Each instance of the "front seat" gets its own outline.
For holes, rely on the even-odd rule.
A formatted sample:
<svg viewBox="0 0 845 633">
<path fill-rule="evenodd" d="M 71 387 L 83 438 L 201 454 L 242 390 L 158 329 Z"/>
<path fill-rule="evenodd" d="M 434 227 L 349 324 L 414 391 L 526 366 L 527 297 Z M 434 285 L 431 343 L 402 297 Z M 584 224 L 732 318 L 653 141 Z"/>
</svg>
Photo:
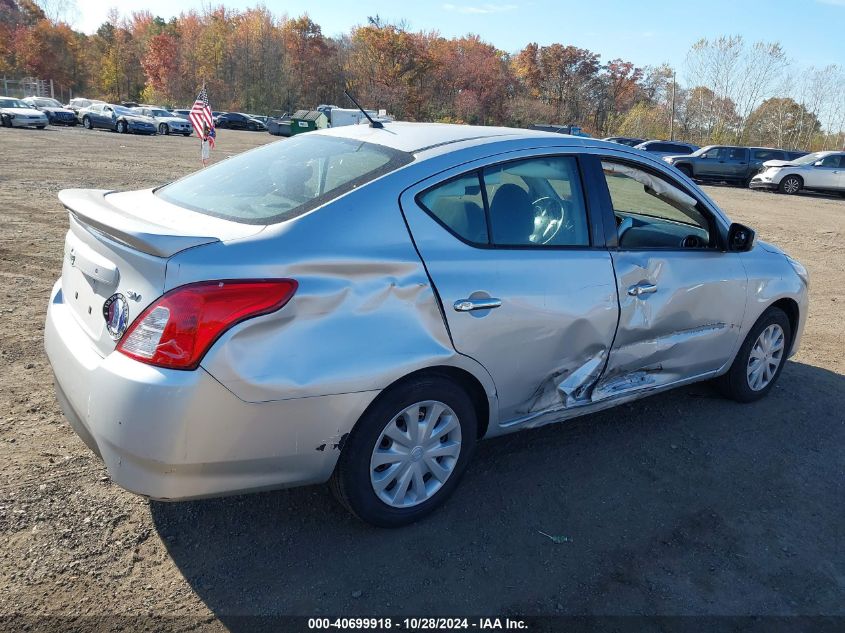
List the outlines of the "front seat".
<svg viewBox="0 0 845 633">
<path fill-rule="evenodd" d="M 509 245 L 528 245 L 533 243 L 529 239 L 535 229 L 534 223 L 535 215 L 530 197 L 526 191 L 517 185 L 509 183 L 503 185 L 496 191 L 490 206 L 490 215 L 492 238 L 494 244 Z"/>
</svg>

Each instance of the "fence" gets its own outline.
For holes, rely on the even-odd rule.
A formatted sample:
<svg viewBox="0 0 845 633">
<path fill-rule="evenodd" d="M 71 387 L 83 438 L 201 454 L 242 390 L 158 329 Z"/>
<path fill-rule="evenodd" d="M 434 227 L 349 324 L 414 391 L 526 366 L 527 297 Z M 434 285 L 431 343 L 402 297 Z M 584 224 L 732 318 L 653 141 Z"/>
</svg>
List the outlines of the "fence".
<svg viewBox="0 0 845 633">
<path fill-rule="evenodd" d="M 48 97 L 55 98 L 56 94 L 55 87 L 52 79 L 41 79 L 30 77 L 19 79 L 11 79 L 4 76 L 0 82 L 2 89 L 0 95 L 18 98 L 22 98 L 32 96 Z M 60 97 L 64 97 L 63 92 L 60 88 Z M 71 95 L 68 92 L 68 101 Z"/>
</svg>

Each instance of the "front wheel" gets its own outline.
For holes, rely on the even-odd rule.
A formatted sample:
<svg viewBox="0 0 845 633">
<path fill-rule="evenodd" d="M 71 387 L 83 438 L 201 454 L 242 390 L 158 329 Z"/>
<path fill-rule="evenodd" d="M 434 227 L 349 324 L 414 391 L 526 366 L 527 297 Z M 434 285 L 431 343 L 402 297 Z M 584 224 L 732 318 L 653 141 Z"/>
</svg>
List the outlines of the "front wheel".
<svg viewBox="0 0 845 633">
<path fill-rule="evenodd" d="M 343 505 L 361 520 L 380 527 L 398 527 L 419 520 L 443 503 L 456 487 L 474 451 L 477 441 L 477 419 L 471 399 L 461 387 L 445 376 L 434 374 L 413 379 L 386 392 L 367 410 L 350 434 L 342 450 L 330 483 L 333 493 Z"/>
<path fill-rule="evenodd" d="M 679 172 L 680 171 L 689 178 L 692 179 L 693 175 L 691 168 L 687 165 L 682 165 L 678 166 L 678 168 Z"/>
<path fill-rule="evenodd" d="M 128 132 L 128 126 L 126 122 L 124 121 L 119 121 L 117 125 L 117 131 L 122 134 L 124 134 Z"/>
<path fill-rule="evenodd" d="M 93 129 L 93 126 L 91 121 L 89 117 L 88 116 L 84 116 L 82 120 L 82 123 L 84 128 L 89 130 Z"/>
<path fill-rule="evenodd" d="M 42 130 L 46 128 L 46 126 L 44 125 L 39 125 L 35 127 L 38 128 L 36 129 Z"/>
<path fill-rule="evenodd" d="M 799 176 L 791 175 L 782 179 L 778 187 L 780 192 L 789 195 L 796 195 L 803 187 L 803 181 Z"/>
<path fill-rule="evenodd" d="M 166 123 L 161 123 L 158 128 L 158 133 L 161 135 L 169 135 L 169 128 Z"/>
<path fill-rule="evenodd" d="M 774 386 L 785 364 L 792 338 L 790 321 L 785 313 L 777 307 L 770 307 L 761 316 L 749 332 L 728 372 L 718 379 L 718 386 L 725 395 L 739 402 L 748 403 L 764 397 Z"/>
</svg>

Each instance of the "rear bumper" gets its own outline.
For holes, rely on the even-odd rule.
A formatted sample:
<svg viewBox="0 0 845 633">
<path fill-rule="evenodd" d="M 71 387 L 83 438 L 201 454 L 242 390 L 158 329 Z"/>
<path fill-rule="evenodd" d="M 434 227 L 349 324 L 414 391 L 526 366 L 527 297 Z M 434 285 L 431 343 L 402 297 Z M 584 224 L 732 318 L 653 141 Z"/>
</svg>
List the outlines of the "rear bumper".
<svg viewBox="0 0 845 633">
<path fill-rule="evenodd" d="M 253 403 L 242 401 L 203 370 L 189 371 L 165 370 L 140 363 L 116 352 L 100 357 L 64 303 L 59 281 L 52 291 L 45 329 L 45 348 L 55 376 L 58 400 L 69 422 L 84 442 L 102 458 L 113 481 L 131 492 L 157 499 L 175 500 L 215 496 L 323 482 L 331 475 L 345 436 L 378 392 L 367 392 Z"/>
</svg>

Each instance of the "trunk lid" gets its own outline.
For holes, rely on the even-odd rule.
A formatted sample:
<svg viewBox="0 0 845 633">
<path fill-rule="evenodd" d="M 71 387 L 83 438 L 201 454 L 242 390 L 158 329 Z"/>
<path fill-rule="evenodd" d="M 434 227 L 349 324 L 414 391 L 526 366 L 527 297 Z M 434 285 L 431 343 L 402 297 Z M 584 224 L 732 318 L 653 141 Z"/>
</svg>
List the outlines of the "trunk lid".
<svg viewBox="0 0 845 633">
<path fill-rule="evenodd" d="M 212 243 L 247 237 L 263 230 L 263 226 L 240 224 L 191 211 L 163 201 L 150 190 L 120 193 L 98 190 L 65 190 L 59 193 L 59 199 L 68 210 L 70 228 L 66 237 L 62 273 L 62 285 L 64 301 L 100 353 L 105 356 L 115 348 L 119 335 L 110 333 L 107 321 L 120 333 L 151 303 L 163 294 L 168 261 L 173 255 L 186 249 Z"/>
</svg>

